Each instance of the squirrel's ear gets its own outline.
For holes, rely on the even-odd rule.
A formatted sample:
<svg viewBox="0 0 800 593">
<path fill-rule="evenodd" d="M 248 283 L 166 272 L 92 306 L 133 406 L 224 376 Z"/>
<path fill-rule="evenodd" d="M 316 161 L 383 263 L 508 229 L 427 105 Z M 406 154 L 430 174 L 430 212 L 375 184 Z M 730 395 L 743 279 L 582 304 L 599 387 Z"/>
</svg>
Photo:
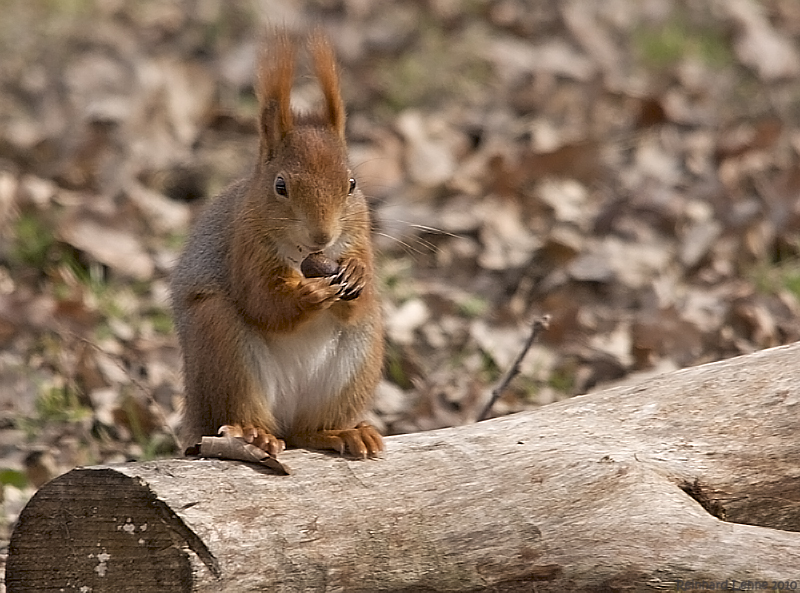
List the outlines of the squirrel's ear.
<svg viewBox="0 0 800 593">
<path fill-rule="evenodd" d="M 315 73 L 318 79 L 324 96 L 326 109 L 325 118 L 337 134 L 343 139 L 345 135 L 345 110 L 340 91 L 340 85 L 338 69 L 333 49 L 328 39 L 320 28 L 314 30 L 309 39 L 309 47 L 313 60 Z"/>
<path fill-rule="evenodd" d="M 283 139 L 293 128 L 293 116 L 290 105 L 290 97 L 294 74 L 294 67 L 296 50 L 295 45 L 286 32 L 281 30 L 275 30 L 269 37 L 261 54 L 258 74 L 257 95 L 260 109 L 259 130 L 262 146 L 269 158 L 274 154 Z"/>
</svg>

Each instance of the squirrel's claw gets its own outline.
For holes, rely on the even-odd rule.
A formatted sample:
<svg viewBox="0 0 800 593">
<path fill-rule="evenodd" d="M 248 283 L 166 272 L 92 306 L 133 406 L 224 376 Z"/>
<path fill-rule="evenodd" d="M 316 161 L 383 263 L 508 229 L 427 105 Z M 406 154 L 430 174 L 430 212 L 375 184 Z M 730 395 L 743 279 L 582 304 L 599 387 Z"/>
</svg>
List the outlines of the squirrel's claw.
<svg viewBox="0 0 800 593">
<path fill-rule="evenodd" d="M 334 278 L 334 284 L 340 284 L 342 288 L 338 292 L 340 299 L 346 301 L 352 300 L 358 297 L 366 286 L 366 268 L 362 261 L 354 259 L 349 259 L 342 264 L 339 272 Z"/>
<path fill-rule="evenodd" d="M 252 425 L 246 425 L 234 424 L 232 425 L 224 425 L 219 428 L 218 433 L 222 436 L 242 439 L 249 444 L 251 444 L 272 456 L 275 457 L 285 449 L 285 442 L 271 434 L 262 428 L 259 428 Z"/>
</svg>

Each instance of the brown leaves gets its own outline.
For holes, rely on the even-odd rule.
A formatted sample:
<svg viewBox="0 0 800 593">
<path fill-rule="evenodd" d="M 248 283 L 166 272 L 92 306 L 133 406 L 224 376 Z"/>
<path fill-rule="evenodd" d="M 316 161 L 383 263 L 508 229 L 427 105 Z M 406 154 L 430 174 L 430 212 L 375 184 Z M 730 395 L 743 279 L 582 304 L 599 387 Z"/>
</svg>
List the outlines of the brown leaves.
<svg viewBox="0 0 800 593">
<path fill-rule="evenodd" d="M 154 264 L 152 256 L 145 249 L 137 235 L 131 232 L 129 221 L 99 216 L 88 209 L 76 209 L 67 216 L 63 217 L 58 228 L 59 238 L 73 247 L 86 253 L 95 260 L 106 265 L 122 274 L 138 280 L 151 280 L 154 270 Z"/>
<path fill-rule="evenodd" d="M 457 239 L 433 232 L 409 232 L 401 238 L 413 247 L 415 238 L 435 244 L 435 254 L 415 254 L 414 298 L 389 309 L 389 343 L 402 344 L 396 366 L 416 373 L 418 404 L 412 424 L 424 429 L 469 418 L 494 376 L 508 366 L 508 352 L 524 340 L 524 319 L 541 312 L 553 313 L 553 324 L 520 379 L 498 406 L 508 411 L 649 370 L 690 365 L 800 338 L 800 325 L 792 315 L 800 299 L 792 274 L 799 257 L 797 125 L 791 104 L 776 83 L 796 85 L 798 11 L 779 1 L 768 15 L 757 3 L 744 0 L 718 7 L 730 20 L 716 21 L 707 11 L 667 2 L 652 12 L 633 2 L 600 11 L 588 3 L 572 2 L 532 14 L 514 3 L 492 8 L 488 18 L 494 28 L 484 55 L 496 69 L 481 106 L 472 110 L 464 103 L 429 108 L 439 121 L 416 106 L 414 137 L 404 137 L 407 147 L 437 130 L 464 127 L 475 140 L 450 173 L 420 183 L 420 173 L 406 174 L 404 197 L 415 196 L 419 184 L 427 187 L 413 210 L 414 221 L 460 235 Z M 486 307 L 480 321 L 466 321 L 463 294 L 478 294 Z M 451 146 L 428 145 L 431 164 L 458 152 Z M 747 91 L 750 68 L 762 79 L 758 87 Z M 390 225 L 399 211 L 394 205 L 380 212 Z M 755 279 L 775 264 L 768 283 Z"/>
<path fill-rule="evenodd" d="M 797 47 L 786 37 L 774 28 L 765 16 L 763 5 L 752 0 L 732 0 L 722 4 L 728 15 L 737 25 L 737 35 L 734 46 L 738 56 L 743 63 L 753 68 L 764 82 L 768 83 L 787 78 L 796 78 L 800 73 L 800 56 L 798 56 Z"/>
</svg>

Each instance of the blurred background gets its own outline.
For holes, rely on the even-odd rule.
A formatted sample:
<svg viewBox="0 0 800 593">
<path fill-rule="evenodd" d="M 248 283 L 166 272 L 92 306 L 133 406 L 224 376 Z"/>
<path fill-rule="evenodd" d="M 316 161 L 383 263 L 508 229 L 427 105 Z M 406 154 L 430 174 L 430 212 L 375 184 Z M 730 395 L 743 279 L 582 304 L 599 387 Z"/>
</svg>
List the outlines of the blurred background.
<svg viewBox="0 0 800 593">
<path fill-rule="evenodd" d="M 371 418 L 387 435 L 473 422 L 526 339 L 532 318 L 548 312 L 552 325 L 528 354 L 518 377 L 493 409 L 495 415 L 527 409 L 618 383 L 645 380 L 654 374 L 799 340 L 800 336 L 800 4 L 795 0 L 342 0 L 292 1 L 196 0 L 0 0 L 0 397 L 0 542 L 6 541 L 18 511 L 41 483 L 77 465 L 179 455 L 173 436 L 181 394 L 180 361 L 168 306 L 167 278 L 201 204 L 253 166 L 256 147 L 253 69 L 260 38 L 271 23 L 302 35 L 318 23 L 330 34 L 342 66 L 352 165 L 373 208 L 388 339 L 386 371 Z M 299 109 L 313 108 L 320 96 L 314 80 L 302 67 L 293 98 Z"/>
</svg>

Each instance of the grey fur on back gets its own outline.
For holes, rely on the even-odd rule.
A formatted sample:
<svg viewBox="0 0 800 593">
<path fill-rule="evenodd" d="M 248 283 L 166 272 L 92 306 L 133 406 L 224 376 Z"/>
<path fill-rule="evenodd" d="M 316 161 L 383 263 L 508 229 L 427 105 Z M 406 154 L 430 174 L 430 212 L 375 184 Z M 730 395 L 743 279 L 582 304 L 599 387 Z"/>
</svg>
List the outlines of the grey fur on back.
<svg viewBox="0 0 800 593">
<path fill-rule="evenodd" d="M 230 243 L 230 232 L 235 206 L 239 198 L 247 189 L 247 180 L 243 179 L 236 182 L 226 188 L 222 193 L 207 204 L 196 222 L 184 247 L 184 251 L 172 272 L 170 284 L 173 314 L 178 332 L 182 332 L 184 321 L 183 316 L 188 307 L 175 307 L 176 302 L 185 302 L 205 292 L 227 292 L 226 288 L 230 283 L 227 278 L 229 272 L 227 259 Z"/>
</svg>

